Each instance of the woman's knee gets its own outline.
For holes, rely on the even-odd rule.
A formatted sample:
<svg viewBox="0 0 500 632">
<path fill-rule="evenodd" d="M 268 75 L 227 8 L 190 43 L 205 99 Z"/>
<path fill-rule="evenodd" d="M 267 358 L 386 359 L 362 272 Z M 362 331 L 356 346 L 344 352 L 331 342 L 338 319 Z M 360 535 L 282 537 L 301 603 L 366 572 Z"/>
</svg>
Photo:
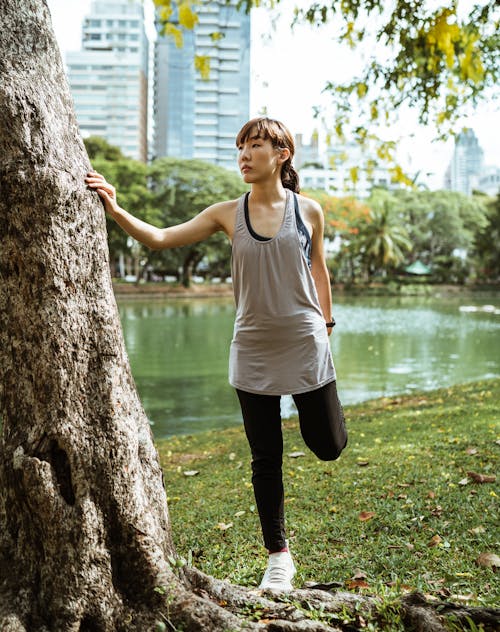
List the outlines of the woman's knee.
<svg viewBox="0 0 500 632">
<path fill-rule="evenodd" d="M 306 442 L 313 453 L 322 461 L 333 461 L 338 459 L 347 445 L 347 432 L 340 438 L 336 438 L 332 441 L 324 441 L 320 443 L 309 444 L 306 440 Z"/>
</svg>

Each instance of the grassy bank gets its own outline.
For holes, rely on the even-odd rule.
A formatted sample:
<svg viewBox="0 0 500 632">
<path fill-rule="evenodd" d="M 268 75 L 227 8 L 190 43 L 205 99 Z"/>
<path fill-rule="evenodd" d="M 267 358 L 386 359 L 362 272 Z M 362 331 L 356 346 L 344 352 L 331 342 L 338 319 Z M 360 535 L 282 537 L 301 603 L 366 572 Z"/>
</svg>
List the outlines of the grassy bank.
<svg viewBox="0 0 500 632">
<path fill-rule="evenodd" d="M 226 283 L 220 284 L 212 284 L 208 283 L 194 284 L 187 288 L 179 284 L 156 282 L 141 283 L 138 285 L 121 281 L 113 280 L 113 289 L 116 296 L 135 298 L 149 298 L 153 297 L 162 298 L 190 298 L 231 297 L 233 296 L 232 286 Z"/>
<path fill-rule="evenodd" d="M 481 553 L 500 553 L 498 513 L 499 490 L 496 482 L 475 482 L 471 472 L 492 478 L 496 471 L 499 449 L 500 380 L 491 380 L 410 396 L 376 400 L 346 409 L 350 436 L 348 448 L 336 463 L 321 462 L 304 448 L 295 419 L 285 422 L 284 470 L 288 532 L 298 569 L 296 586 L 309 582 L 336 582 L 344 588 L 382 595 L 418 590 L 428 595 L 480 605 L 499 605 L 499 581 L 493 569 L 475 563 Z M 158 441 L 158 447 L 164 471 L 174 535 L 179 554 L 209 574 L 253 587 L 259 582 L 265 563 L 265 553 L 260 543 L 260 530 L 253 497 L 247 444 L 241 428 Z M 304 456 L 289 456 L 304 451 Z"/>
<path fill-rule="evenodd" d="M 372 296 L 428 296 L 440 297 L 460 295 L 468 295 L 473 296 L 482 294 L 491 295 L 500 292 L 499 284 L 484 285 L 453 285 L 403 282 L 391 281 L 386 283 L 377 283 L 348 285 L 342 284 L 332 285 L 333 295 Z M 190 287 L 186 288 L 179 284 L 162 282 L 130 283 L 114 279 L 113 284 L 114 291 L 117 296 L 135 297 L 199 298 L 224 296 L 233 297 L 232 285 L 227 283 L 213 284 L 209 282 L 198 284 L 192 283 Z"/>
</svg>

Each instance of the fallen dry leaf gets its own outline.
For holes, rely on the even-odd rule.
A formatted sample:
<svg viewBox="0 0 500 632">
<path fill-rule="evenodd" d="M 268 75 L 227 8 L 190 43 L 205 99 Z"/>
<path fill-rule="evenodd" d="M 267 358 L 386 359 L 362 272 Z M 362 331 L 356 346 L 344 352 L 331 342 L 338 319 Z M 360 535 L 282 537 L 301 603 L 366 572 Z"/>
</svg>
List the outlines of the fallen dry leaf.
<svg viewBox="0 0 500 632">
<path fill-rule="evenodd" d="M 446 579 L 444 578 L 440 578 L 438 579 L 429 579 L 428 582 L 430 585 L 435 586 L 440 586 L 446 583 Z"/>
<path fill-rule="evenodd" d="M 500 569 L 500 556 L 490 552 L 486 552 L 480 554 L 476 560 L 476 564 L 483 567 L 489 567 L 493 569 L 493 570 Z"/>
<path fill-rule="evenodd" d="M 477 448 L 472 447 L 468 447 L 465 451 L 467 455 L 476 455 L 478 451 Z"/>
<path fill-rule="evenodd" d="M 458 484 L 463 486 L 467 485 L 470 481 L 468 477 L 466 477 L 462 479 L 458 482 Z"/>
<path fill-rule="evenodd" d="M 369 465 L 369 461 L 365 460 L 359 460 L 355 463 L 359 466 L 362 467 L 364 467 Z"/>
<path fill-rule="evenodd" d="M 476 535 L 478 534 L 485 533 L 486 531 L 485 527 L 481 525 L 478 526 L 470 529 L 469 532 Z"/>
<path fill-rule="evenodd" d="M 190 476 L 194 476 L 199 474 L 199 471 L 195 470 L 188 470 L 183 472 L 184 475 L 189 477 Z"/>
<path fill-rule="evenodd" d="M 458 594 L 451 594 L 450 597 L 454 600 L 463 602 L 467 602 L 472 600 L 473 598 L 474 600 L 474 594 L 470 593 L 466 595 Z"/>
<path fill-rule="evenodd" d="M 434 535 L 428 543 L 427 545 L 428 547 L 432 547 L 436 546 L 442 542 L 442 538 L 437 534 L 435 535 Z"/>
<path fill-rule="evenodd" d="M 301 451 L 295 451 L 297 452 L 292 452 L 288 454 L 288 457 L 292 458 L 296 458 L 300 457 L 305 456 L 305 453 Z"/>
<path fill-rule="evenodd" d="M 434 491 L 430 491 L 427 493 L 427 497 L 431 499 L 434 499 L 436 495 Z"/>
<path fill-rule="evenodd" d="M 358 515 L 358 519 L 361 521 L 367 521 L 375 517 L 376 513 L 374 512 L 363 511 Z"/>
<path fill-rule="evenodd" d="M 497 476 L 493 475 L 485 475 L 478 473 L 470 471 L 468 471 L 467 476 L 477 483 L 488 483 L 495 482 Z"/>
<path fill-rule="evenodd" d="M 232 522 L 228 523 L 225 523 L 221 522 L 217 524 L 217 528 L 221 530 L 222 531 L 224 531 L 232 527 L 233 525 L 233 523 Z"/>
<path fill-rule="evenodd" d="M 367 579 L 367 574 L 363 571 L 357 568 L 354 574 L 351 578 L 351 580 L 356 580 Z"/>
<path fill-rule="evenodd" d="M 361 580 L 350 580 L 346 582 L 346 585 L 349 590 L 352 590 L 358 588 L 369 588 L 369 584 L 364 580 L 359 579 Z"/>
</svg>

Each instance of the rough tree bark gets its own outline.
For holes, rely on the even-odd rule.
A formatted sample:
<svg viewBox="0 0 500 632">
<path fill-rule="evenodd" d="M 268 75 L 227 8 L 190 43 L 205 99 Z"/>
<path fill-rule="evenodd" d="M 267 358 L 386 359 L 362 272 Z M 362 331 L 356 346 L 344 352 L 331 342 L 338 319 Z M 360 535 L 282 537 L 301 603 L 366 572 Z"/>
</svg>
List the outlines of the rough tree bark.
<svg viewBox="0 0 500 632">
<path fill-rule="evenodd" d="M 83 178 L 90 165 L 74 117 L 71 100 L 44 0 L 0 0 L 0 395 L 2 426 L 0 445 L 0 629 L 4 632 L 52 632 L 175 629 L 192 630 L 333 630 L 342 628 L 346 613 L 353 612 L 350 624 L 376 609 L 377 599 L 345 593 L 330 594 L 320 590 L 296 591 L 283 602 L 209 577 L 192 568 L 176 568 L 161 470 L 147 419 L 140 403 L 129 368 L 110 279 L 103 209 L 96 195 L 85 188 Z M 432 621 L 420 630 L 442 630 L 441 619 L 418 602 L 400 606 L 408 621 Z M 323 622 L 310 620 L 311 610 L 322 613 Z"/>
<path fill-rule="evenodd" d="M 0 131 L 1 179 L 0 224 L 0 366 L 3 430 L 0 461 L 1 500 L 0 509 L 1 579 L 13 596 L 3 603 L 3 622 L 18 619 L 28 630 L 114 629 L 115 623 L 149 607 L 155 600 L 154 586 L 168 583 L 173 576 L 165 557 L 173 552 L 161 473 L 146 417 L 137 396 L 127 361 L 111 287 L 102 209 L 92 193 L 87 192 L 82 179 L 90 166 L 80 138 L 46 3 L 34 0 L 1 0 L 0 71 Z"/>
</svg>

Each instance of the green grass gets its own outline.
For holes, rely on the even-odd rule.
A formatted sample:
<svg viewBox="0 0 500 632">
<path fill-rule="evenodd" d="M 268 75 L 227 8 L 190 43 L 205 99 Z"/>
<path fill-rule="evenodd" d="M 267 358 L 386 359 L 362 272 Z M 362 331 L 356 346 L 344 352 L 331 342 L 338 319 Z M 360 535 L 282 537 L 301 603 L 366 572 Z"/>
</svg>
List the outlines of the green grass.
<svg viewBox="0 0 500 632">
<path fill-rule="evenodd" d="M 303 446 L 296 419 L 284 422 L 285 451 L 284 476 L 288 535 L 298 570 L 295 585 L 299 587 L 305 582 L 339 582 L 345 589 L 360 590 L 386 597 L 413 590 L 449 600 L 462 600 L 471 605 L 499 605 L 499 583 L 493 569 L 478 566 L 475 561 L 481 552 L 500 553 L 498 500 L 500 495 L 497 482 L 475 483 L 466 475 L 469 471 L 494 476 L 499 449 L 500 380 L 490 380 L 409 396 L 382 399 L 346 408 L 350 444 L 337 462 L 321 462 Z M 242 427 L 187 436 L 180 436 L 157 442 L 164 471 L 174 539 L 179 554 L 209 574 L 249 586 L 258 585 L 266 562 L 252 490 L 248 448 Z M 355 576 L 368 585 L 364 589 L 351 583 Z M 306 453 L 303 457 L 291 458 L 287 455 L 298 450 Z M 363 511 L 375 514 L 367 520 L 360 519 Z M 191 477 L 183 474 L 194 470 L 199 473 Z"/>
</svg>

